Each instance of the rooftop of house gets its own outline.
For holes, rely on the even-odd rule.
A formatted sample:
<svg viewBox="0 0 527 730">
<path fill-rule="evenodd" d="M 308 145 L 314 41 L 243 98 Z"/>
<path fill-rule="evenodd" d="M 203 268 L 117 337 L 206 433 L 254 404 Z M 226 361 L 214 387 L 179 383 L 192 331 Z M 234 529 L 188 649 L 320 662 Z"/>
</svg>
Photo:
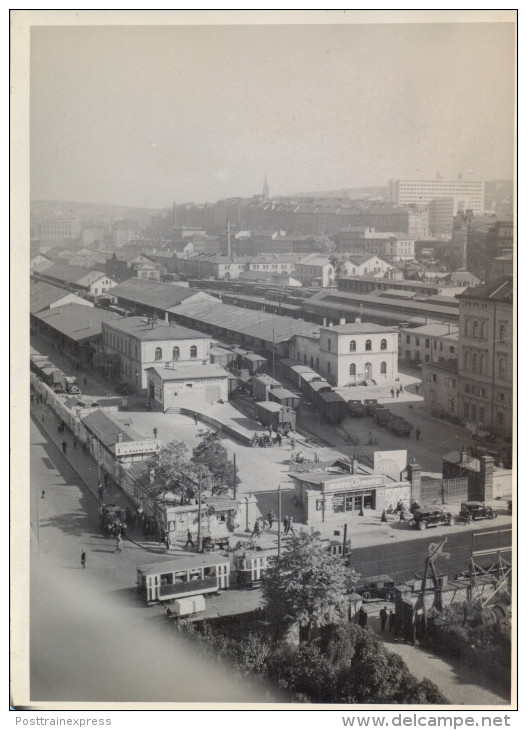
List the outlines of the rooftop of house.
<svg viewBox="0 0 527 730">
<path fill-rule="evenodd" d="M 396 333 L 396 330 L 390 327 L 369 322 L 355 322 L 337 325 L 331 327 L 326 327 L 320 328 L 326 331 L 330 331 L 335 332 L 340 335 L 367 334 Z"/>
<path fill-rule="evenodd" d="M 139 441 L 144 441 L 145 439 L 131 428 L 131 426 L 121 422 L 117 422 L 101 410 L 99 409 L 82 418 L 82 420 L 86 427 L 95 434 L 104 445 L 110 448 L 120 441 L 124 442 Z"/>
<path fill-rule="evenodd" d="M 309 329 L 310 325 L 304 321 L 288 317 L 248 309 L 218 302 L 219 301 L 197 301 L 183 303 L 178 309 L 177 314 L 194 320 L 193 325 L 198 327 L 200 322 L 213 327 L 220 327 L 225 330 L 272 343 L 277 343 L 290 340 L 293 336 Z"/>
<path fill-rule="evenodd" d="M 137 316 L 133 317 L 127 317 L 106 323 L 107 326 L 126 334 L 130 334 L 142 341 L 180 340 L 195 339 L 210 339 L 210 335 L 175 324 L 169 324 L 162 320 L 153 321 L 144 317 Z"/>
<path fill-rule="evenodd" d="M 415 328 L 402 329 L 403 334 L 411 334 L 427 336 L 444 337 L 448 337 L 452 339 L 458 339 L 459 330 L 457 326 L 435 322 Z"/>
<path fill-rule="evenodd" d="M 30 312 L 33 314 L 47 309 L 54 303 L 59 301 L 65 297 L 75 298 L 81 306 L 93 307 L 93 303 L 83 299 L 70 291 L 48 283 L 40 281 L 32 281 L 30 287 Z"/>
<path fill-rule="evenodd" d="M 154 372 L 164 381 L 193 380 L 212 378 L 228 378 L 229 374 L 225 369 L 216 364 L 200 364 L 201 360 L 191 365 L 187 364 L 170 363 L 170 367 L 152 366 L 146 369 L 146 373 Z"/>
<path fill-rule="evenodd" d="M 104 309 L 88 307 L 77 303 L 70 303 L 33 314 L 35 318 L 66 337 L 79 342 L 102 334 L 102 322 L 116 321 L 121 318 L 115 313 Z"/>
<path fill-rule="evenodd" d="M 463 293 L 458 296 L 462 299 L 479 299 L 488 300 L 510 304 L 513 304 L 514 287 L 513 276 L 505 276 L 479 286 L 466 289 Z"/>
<path fill-rule="evenodd" d="M 112 296 L 136 303 L 136 304 L 163 310 L 169 309 L 180 304 L 184 301 L 201 292 L 197 289 L 158 282 L 151 280 L 134 277 L 119 284 L 111 290 Z"/>
</svg>

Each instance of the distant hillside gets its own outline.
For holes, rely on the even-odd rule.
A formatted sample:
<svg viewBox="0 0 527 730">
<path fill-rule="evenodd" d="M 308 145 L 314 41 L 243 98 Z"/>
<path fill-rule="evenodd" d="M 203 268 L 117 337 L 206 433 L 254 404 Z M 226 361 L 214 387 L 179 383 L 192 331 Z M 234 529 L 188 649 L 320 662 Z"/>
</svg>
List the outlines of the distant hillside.
<svg viewBox="0 0 527 730">
<path fill-rule="evenodd" d="M 370 187 L 350 188 L 327 191 L 319 191 L 303 192 L 292 195 L 291 197 L 312 197 L 316 198 L 331 197 L 357 199 L 372 197 L 383 197 L 386 201 L 388 194 L 388 186 L 372 186 Z"/>
<path fill-rule="evenodd" d="M 105 218 L 109 220 L 115 220 L 120 218 L 133 219 L 146 224 L 150 223 L 150 216 L 158 211 L 151 209 L 136 207 L 123 206 L 91 203 L 82 203 L 71 201 L 35 200 L 30 203 L 31 214 L 40 217 L 51 217 L 61 213 L 64 217 L 77 217 L 81 219 L 96 219 Z"/>
</svg>

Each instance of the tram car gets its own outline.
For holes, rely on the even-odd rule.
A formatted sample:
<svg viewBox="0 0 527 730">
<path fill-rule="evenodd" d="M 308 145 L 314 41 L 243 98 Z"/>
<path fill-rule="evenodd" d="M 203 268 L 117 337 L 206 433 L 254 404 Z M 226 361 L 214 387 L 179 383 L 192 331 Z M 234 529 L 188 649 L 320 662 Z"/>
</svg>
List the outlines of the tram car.
<svg viewBox="0 0 527 730">
<path fill-rule="evenodd" d="M 236 580 L 239 587 L 244 588 L 254 588 L 260 585 L 262 577 L 269 565 L 269 559 L 277 555 L 276 550 L 270 549 L 268 550 L 242 550 L 233 552 L 233 568 L 236 575 Z"/>
<path fill-rule="evenodd" d="M 230 558 L 220 554 L 183 554 L 178 558 L 137 566 L 137 589 L 139 597 L 148 604 L 169 601 L 194 596 L 218 593 L 221 589 L 228 589 L 230 584 Z"/>
</svg>

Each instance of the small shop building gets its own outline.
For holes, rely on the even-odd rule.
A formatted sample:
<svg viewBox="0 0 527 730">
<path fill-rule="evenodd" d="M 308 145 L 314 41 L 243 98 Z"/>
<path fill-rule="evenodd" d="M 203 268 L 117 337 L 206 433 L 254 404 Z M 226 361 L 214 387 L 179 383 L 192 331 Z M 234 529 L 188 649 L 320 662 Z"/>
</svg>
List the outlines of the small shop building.
<svg viewBox="0 0 527 730">
<path fill-rule="evenodd" d="M 326 523 L 337 524 L 347 517 L 358 515 L 361 511 L 372 510 L 380 511 L 396 505 L 399 500 L 409 504 L 412 486 L 410 482 L 385 473 L 372 473 L 368 468 L 354 463 L 353 473 L 330 471 L 317 471 L 289 474 L 295 483 L 295 494 L 302 511 L 302 522 L 315 528 Z"/>
<path fill-rule="evenodd" d="M 153 406 L 166 413 L 170 409 L 187 408 L 191 410 L 207 405 L 228 400 L 229 374 L 224 368 L 215 364 L 183 364 L 171 363 L 169 367 L 153 366 L 146 369 L 148 397 Z"/>
</svg>

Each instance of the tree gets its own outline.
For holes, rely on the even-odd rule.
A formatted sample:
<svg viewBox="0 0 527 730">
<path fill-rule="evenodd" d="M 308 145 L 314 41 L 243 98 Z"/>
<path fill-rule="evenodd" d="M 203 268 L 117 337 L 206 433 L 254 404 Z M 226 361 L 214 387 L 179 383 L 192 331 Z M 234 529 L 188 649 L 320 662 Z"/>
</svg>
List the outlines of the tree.
<svg viewBox="0 0 527 730">
<path fill-rule="evenodd" d="M 233 485 L 233 479 L 236 478 L 236 485 L 240 481 L 238 477 L 238 467 L 235 473 L 233 462 L 229 460 L 228 454 L 225 448 L 221 443 L 221 439 L 218 433 L 210 430 L 202 430 L 198 433 L 202 441 L 193 449 L 192 456 L 192 462 L 195 467 L 205 467 L 210 478 L 210 483 L 213 494 L 226 494 Z"/>
<path fill-rule="evenodd" d="M 146 462 L 148 470 L 143 483 L 150 496 L 155 497 L 166 491 L 170 491 L 181 497 L 188 497 L 194 495 L 199 478 L 198 470 L 195 464 L 191 461 L 189 451 L 186 445 L 181 442 L 174 441 L 165 445 L 151 458 Z"/>
<path fill-rule="evenodd" d="M 331 555 L 320 540 L 318 533 L 310 534 L 301 532 L 293 536 L 281 556 L 276 558 L 265 574 L 262 581 L 262 591 L 268 617 L 279 626 L 282 621 L 297 622 L 309 640 L 311 628 L 319 628 L 338 621 L 346 614 L 348 604 L 346 593 L 354 576 L 340 558 Z"/>
<path fill-rule="evenodd" d="M 325 652 L 326 659 L 334 668 L 336 676 L 333 701 L 351 703 L 381 703 L 416 704 L 425 699 L 428 704 L 444 704 L 448 702 L 434 683 L 428 680 L 420 682 L 412 675 L 403 659 L 398 655 L 387 650 L 379 639 L 369 631 L 348 623 L 342 623 L 332 627 L 330 640 Z"/>
</svg>

